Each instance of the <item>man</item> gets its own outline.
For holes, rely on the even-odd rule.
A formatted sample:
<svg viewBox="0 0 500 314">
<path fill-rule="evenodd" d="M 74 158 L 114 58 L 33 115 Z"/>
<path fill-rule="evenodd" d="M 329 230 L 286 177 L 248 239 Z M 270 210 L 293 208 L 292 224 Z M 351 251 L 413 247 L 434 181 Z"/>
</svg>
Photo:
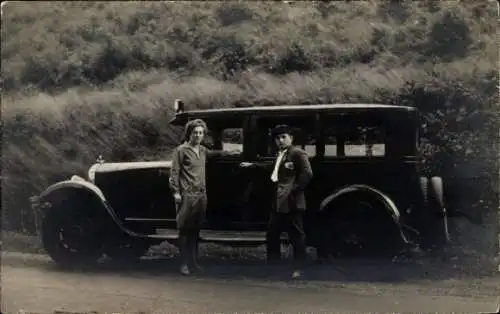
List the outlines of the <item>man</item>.
<svg viewBox="0 0 500 314">
<path fill-rule="evenodd" d="M 279 150 L 270 179 L 274 182 L 275 196 L 270 216 L 266 238 L 267 248 L 267 257 L 270 262 L 276 261 L 281 259 L 281 245 L 280 236 L 283 231 L 287 231 L 293 247 L 294 259 L 294 270 L 291 277 L 295 279 L 302 277 L 302 268 L 307 257 L 305 241 L 305 234 L 303 228 L 303 214 L 306 209 L 305 190 L 313 175 L 310 163 L 307 155 L 305 151 L 298 147 L 292 146 L 293 138 L 290 127 L 286 125 L 278 125 L 272 130 L 272 135 Z M 242 163 L 242 167 L 248 167 L 256 165 L 249 163 Z"/>
<path fill-rule="evenodd" d="M 172 158 L 172 165 L 169 183 L 177 208 L 176 224 L 179 230 L 179 245 L 181 256 L 181 263 L 180 272 L 184 275 L 190 275 L 192 268 L 199 271 L 201 268 L 197 260 L 199 238 L 199 234 L 205 219 L 206 208 L 207 204 L 205 168 L 207 158 L 217 155 L 228 155 L 239 154 L 240 150 L 224 151 L 218 151 L 210 150 L 201 144 L 207 129 L 205 122 L 199 118 L 186 123 L 184 138 L 184 142 L 175 149 Z"/>
</svg>

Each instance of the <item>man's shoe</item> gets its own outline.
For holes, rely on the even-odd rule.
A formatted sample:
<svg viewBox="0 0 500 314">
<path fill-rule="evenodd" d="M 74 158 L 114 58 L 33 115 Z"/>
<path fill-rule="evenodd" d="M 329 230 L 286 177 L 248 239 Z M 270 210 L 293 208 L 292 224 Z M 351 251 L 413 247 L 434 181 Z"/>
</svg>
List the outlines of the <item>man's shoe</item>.
<svg viewBox="0 0 500 314">
<path fill-rule="evenodd" d="M 184 265 L 181 265 L 180 269 L 180 273 L 185 276 L 189 276 L 190 275 L 190 271 L 188 266 L 186 264 L 182 264 Z"/>
<path fill-rule="evenodd" d="M 292 279 L 300 279 L 302 276 L 302 271 L 298 270 L 294 270 L 292 274 Z"/>
</svg>

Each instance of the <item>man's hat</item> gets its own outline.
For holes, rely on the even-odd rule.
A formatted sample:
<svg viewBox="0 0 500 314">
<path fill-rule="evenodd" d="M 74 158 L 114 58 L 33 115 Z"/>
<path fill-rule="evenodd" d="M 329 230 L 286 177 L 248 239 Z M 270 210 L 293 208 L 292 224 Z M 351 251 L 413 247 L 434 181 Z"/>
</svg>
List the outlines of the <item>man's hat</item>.
<svg viewBox="0 0 500 314">
<path fill-rule="evenodd" d="M 292 130 L 289 126 L 284 124 L 280 124 L 280 125 L 275 126 L 273 130 L 272 131 L 272 136 L 275 137 L 282 134 L 287 134 L 292 135 Z"/>
</svg>

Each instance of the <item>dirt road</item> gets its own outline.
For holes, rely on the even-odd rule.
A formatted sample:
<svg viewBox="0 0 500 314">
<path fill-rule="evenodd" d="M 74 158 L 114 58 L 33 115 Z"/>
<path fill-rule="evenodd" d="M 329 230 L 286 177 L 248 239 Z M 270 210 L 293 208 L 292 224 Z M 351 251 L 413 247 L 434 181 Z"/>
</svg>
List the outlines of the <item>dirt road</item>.
<svg viewBox="0 0 500 314">
<path fill-rule="evenodd" d="M 497 309 L 500 292 L 498 276 L 476 279 L 425 279 L 425 272 L 417 275 L 422 278 L 401 278 L 401 267 L 379 265 L 376 272 L 372 266 L 315 266 L 310 268 L 308 281 L 292 282 L 287 279 L 286 266 L 264 266 L 260 263 L 244 262 L 205 261 L 205 273 L 201 276 L 188 278 L 177 275 L 175 262 L 167 260 L 144 260 L 134 265 L 109 265 L 95 270 L 64 271 L 57 268 L 44 254 L 3 253 L 2 258 L 2 313 L 15 314 L 21 310 L 37 313 L 53 313 L 57 310 L 66 310 L 71 313 L 85 312 L 110 313 L 148 313 L 273 312 L 373 312 L 456 312 L 468 313 L 492 312 Z"/>
</svg>

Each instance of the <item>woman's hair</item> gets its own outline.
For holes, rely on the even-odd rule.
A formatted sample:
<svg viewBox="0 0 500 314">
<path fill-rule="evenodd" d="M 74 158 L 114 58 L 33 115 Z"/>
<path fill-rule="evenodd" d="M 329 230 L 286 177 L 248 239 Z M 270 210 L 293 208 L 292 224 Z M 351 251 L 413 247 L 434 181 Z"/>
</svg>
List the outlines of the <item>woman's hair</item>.
<svg viewBox="0 0 500 314">
<path fill-rule="evenodd" d="M 193 119 L 195 120 L 188 121 L 185 126 L 184 137 L 184 141 L 189 141 L 190 136 L 192 132 L 194 129 L 195 128 L 199 126 L 203 127 L 204 131 L 204 133 L 207 133 L 208 129 L 206 124 L 203 120 L 199 119 Z"/>
</svg>

